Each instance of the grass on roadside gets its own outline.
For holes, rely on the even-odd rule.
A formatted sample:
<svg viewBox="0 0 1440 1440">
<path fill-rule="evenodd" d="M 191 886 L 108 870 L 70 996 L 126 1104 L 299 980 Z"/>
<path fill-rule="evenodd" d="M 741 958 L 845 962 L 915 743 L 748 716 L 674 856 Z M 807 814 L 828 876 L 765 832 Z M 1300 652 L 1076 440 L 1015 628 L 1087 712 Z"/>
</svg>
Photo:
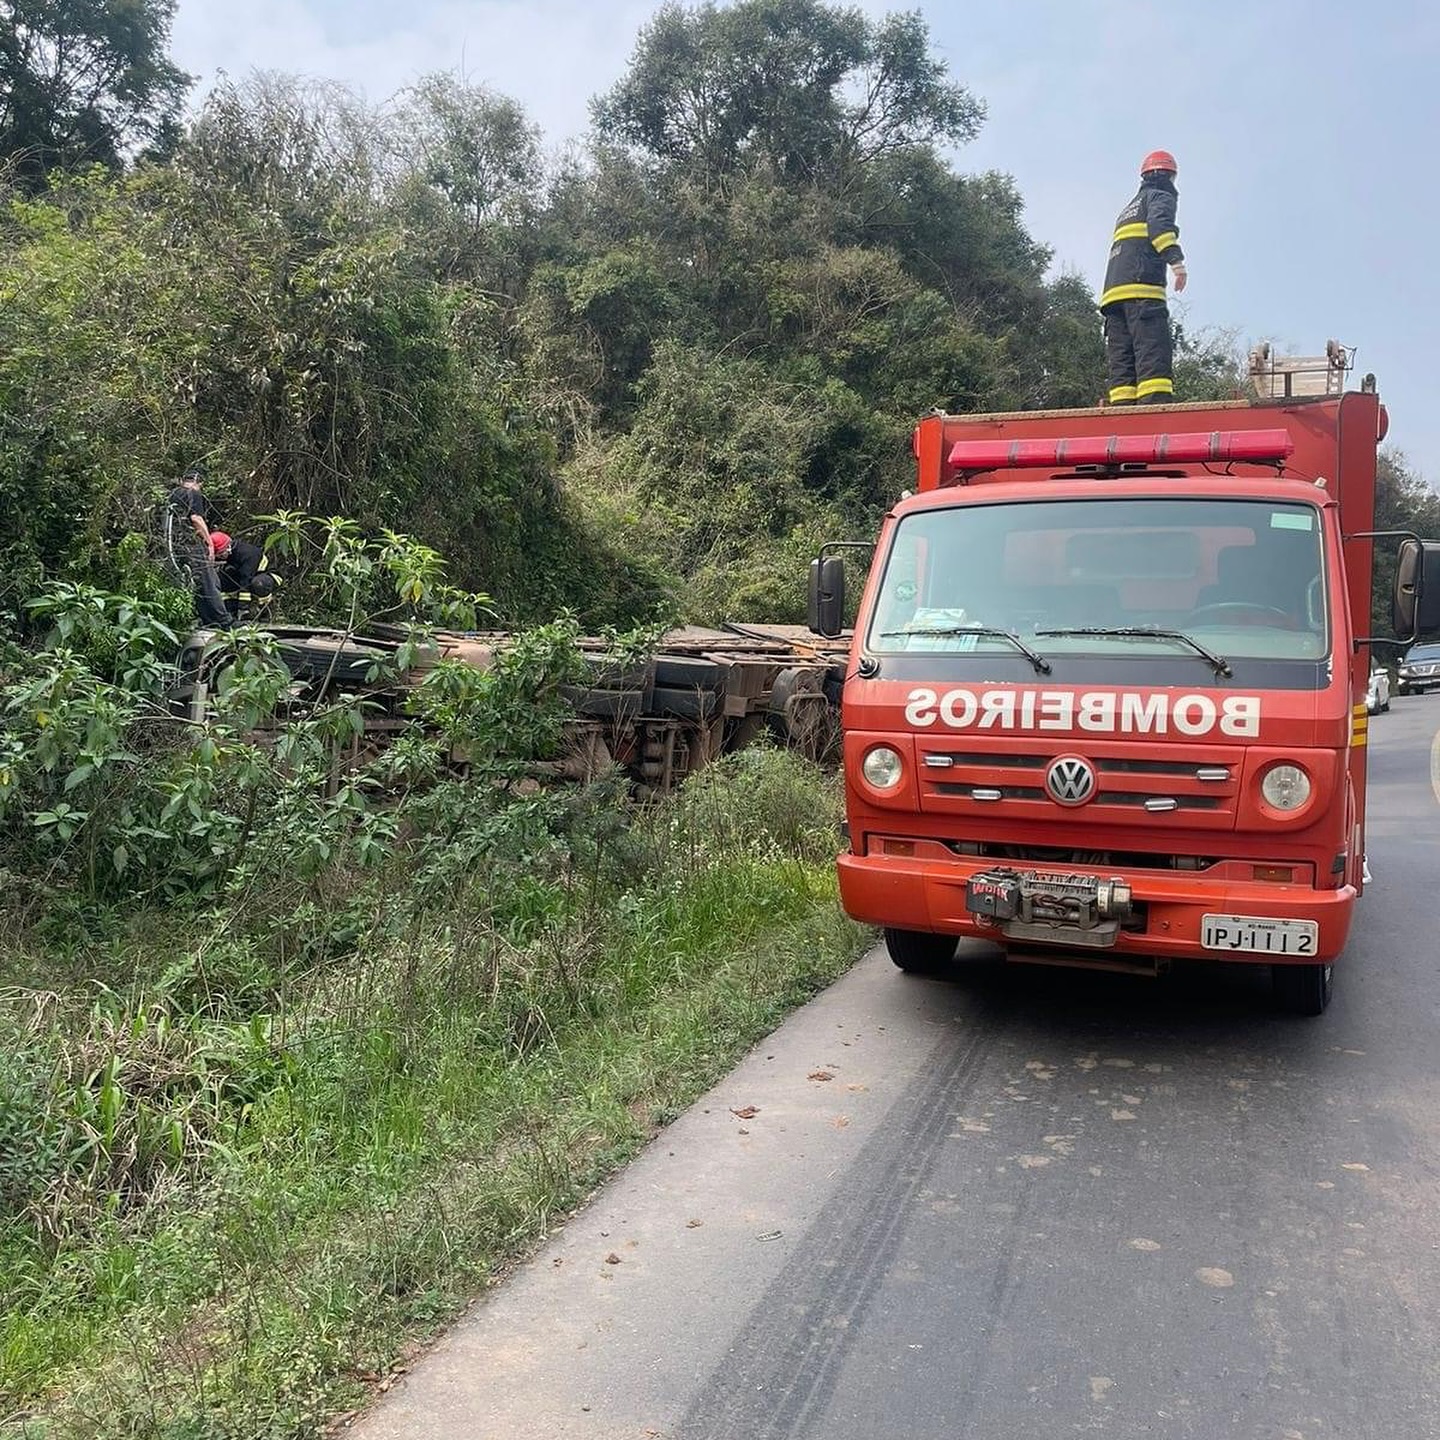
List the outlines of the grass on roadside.
<svg viewBox="0 0 1440 1440">
<path fill-rule="evenodd" d="M 346 961 L 288 979 L 261 1009 L 177 1012 L 162 983 L 200 938 L 170 930 L 171 953 L 131 959 L 142 978 L 96 1007 L 82 982 L 47 1000 L 32 989 L 8 992 L 9 1057 L 0 1064 L 0 1201 L 0 1432 L 28 1436 L 293 1437 L 317 1435 L 411 1344 L 430 1335 L 793 1008 L 845 969 L 865 942 L 836 906 L 830 861 L 836 815 L 832 782 L 789 756 L 763 751 L 736 756 L 675 801 L 623 818 L 626 883 L 553 876 L 499 923 L 493 901 L 516 877 L 478 873 L 399 934 L 356 947 Z M 5 1137 L 28 1148 L 7 1162 Z"/>
</svg>

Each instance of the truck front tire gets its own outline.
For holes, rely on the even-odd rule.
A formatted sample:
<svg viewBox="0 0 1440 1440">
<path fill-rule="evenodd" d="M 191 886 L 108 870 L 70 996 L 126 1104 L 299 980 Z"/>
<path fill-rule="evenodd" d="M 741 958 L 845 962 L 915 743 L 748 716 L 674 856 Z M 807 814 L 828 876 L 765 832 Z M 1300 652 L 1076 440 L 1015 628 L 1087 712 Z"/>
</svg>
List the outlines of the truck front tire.
<svg viewBox="0 0 1440 1440">
<path fill-rule="evenodd" d="M 1329 964 L 1279 965 L 1272 967 L 1272 988 L 1277 1005 L 1287 1013 L 1313 1017 L 1323 1013 L 1331 1000 L 1333 989 L 1333 967 Z"/>
<path fill-rule="evenodd" d="M 894 964 L 907 973 L 934 974 L 944 972 L 954 960 L 957 943 L 957 936 L 911 931 L 886 927 L 884 931 L 885 946 Z"/>
</svg>

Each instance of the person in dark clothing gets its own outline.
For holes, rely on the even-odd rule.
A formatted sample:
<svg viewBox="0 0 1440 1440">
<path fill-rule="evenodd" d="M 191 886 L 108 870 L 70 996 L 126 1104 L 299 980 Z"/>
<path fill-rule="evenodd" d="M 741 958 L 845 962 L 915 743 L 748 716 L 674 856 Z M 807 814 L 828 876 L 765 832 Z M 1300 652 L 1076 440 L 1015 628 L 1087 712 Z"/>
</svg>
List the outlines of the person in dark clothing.
<svg viewBox="0 0 1440 1440">
<path fill-rule="evenodd" d="M 233 620 L 222 598 L 211 543 L 211 522 L 213 510 L 203 491 L 204 472 L 197 466 L 186 471 L 168 501 L 172 519 L 171 536 L 175 559 L 189 574 L 193 584 L 197 616 L 201 624 L 223 629 L 232 628 Z"/>
<path fill-rule="evenodd" d="M 1166 293 L 1166 266 L 1173 271 L 1175 293 L 1183 292 L 1188 278 L 1176 220 L 1176 161 L 1167 151 L 1153 151 L 1141 164 L 1141 188 L 1116 219 L 1100 307 L 1103 316 L 1109 379 L 1108 402 L 1113 405 L 1166 401 L 1173 398 L 1172 343 Z"/>
<path fill-rule="evenodd" d="M 232 615 L 238 618 L 242 610 L 266 605 L 274 592 L 279 579 L 268 570 L 268 557 L 262 547 L 216 530 L 211 537 L 218 568 L 220 588 Z"/>
</svg>

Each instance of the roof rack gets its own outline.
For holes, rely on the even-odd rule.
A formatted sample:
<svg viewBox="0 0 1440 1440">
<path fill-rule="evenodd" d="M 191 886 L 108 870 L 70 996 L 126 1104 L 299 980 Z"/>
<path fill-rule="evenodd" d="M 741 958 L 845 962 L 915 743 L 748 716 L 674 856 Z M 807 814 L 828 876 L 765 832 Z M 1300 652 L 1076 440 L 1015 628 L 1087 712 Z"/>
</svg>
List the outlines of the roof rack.
<svg viewBox="0 0 1440 1440">
<path fill-rule="evenodd" d="M 1258 345 L 1250 351 L 1248 370 L 1250 383 L 1259 397 L 1265 399 L 1288 399 L 1298 397 L 1338 395 L 1345 391 L 1347 375 L 1353 367 L 1355 350 L 1332 339 L 1327 341 L 1324 354 L 1316 356 L 1279 356 L 1267 341 Z"/>
</svg>

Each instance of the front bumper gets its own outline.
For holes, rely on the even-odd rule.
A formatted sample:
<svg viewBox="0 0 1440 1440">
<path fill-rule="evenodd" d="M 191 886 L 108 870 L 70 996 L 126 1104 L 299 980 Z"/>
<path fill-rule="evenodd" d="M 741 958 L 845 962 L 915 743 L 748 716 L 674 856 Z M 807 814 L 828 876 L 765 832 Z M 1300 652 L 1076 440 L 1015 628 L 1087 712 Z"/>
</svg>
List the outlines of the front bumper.
<svg viewBox="0 0 1440 1440">
<path fill-rule="evenodd" d="M 1202 917 L 1207 914 L 1234 914 L 1280 920 L 1308 920 L 1318 924 L 1317 952 L 1299 963 L 1329 962 L 1341 953 L 1348 937 L 1356 896 L 1352 885 L 1321 891 L 1310 886 L 1207 877 L 1204 872 L 1107 871 L 1090 867 L 1066 867 L 1104 879 L 1121 878 L 1130 886 L 1144 928 L 1120 930 L 1110 953 L 1123 956 L 1284 964 L 1283 958 L 1267 954 L 1206 949 L 1200 939 Z M 936 932 L 1006 943 L 996 928 L 974 916 L 966 907 L 967 880 L 995 867 L 995 861 L 981 858 L 937 861 L 843 854 L 837 860 L 841 897 L 846 914 L 862 922 L 899 929 Z M 1043 949 L 1042 943 L 1027 940 L 1025 949 Z"/>
</svg>

